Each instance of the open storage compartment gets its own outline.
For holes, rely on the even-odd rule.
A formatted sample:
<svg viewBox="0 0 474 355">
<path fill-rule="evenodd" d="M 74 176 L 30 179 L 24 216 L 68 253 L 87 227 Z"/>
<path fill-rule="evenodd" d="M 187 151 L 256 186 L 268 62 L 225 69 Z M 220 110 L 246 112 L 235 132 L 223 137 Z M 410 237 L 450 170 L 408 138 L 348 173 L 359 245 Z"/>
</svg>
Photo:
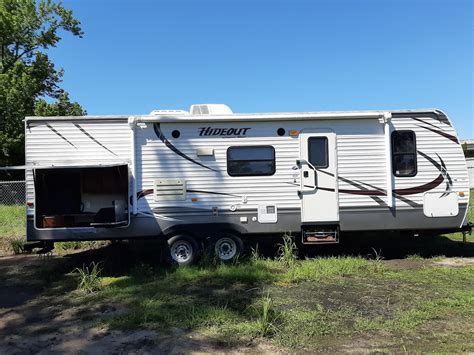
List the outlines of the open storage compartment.
<svg viewBox="0 0 474 355">
<path fill-rule="evenodd" d="M 100 227 L 107 228 L 125 226 L 129 225 L 129 206 L 128 202 L 129 186 L 128 165 L 117 165 L 115 166 L 73 167 L 60 167 L 35 169 L 35 222 L 36 228 Z"/>
</svg>

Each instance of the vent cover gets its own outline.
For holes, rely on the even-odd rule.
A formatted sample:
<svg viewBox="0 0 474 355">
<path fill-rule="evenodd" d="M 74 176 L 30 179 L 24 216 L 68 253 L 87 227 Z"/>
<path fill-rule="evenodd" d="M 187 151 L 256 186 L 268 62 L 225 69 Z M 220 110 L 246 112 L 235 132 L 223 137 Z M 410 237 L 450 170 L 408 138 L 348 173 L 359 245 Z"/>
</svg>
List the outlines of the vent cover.
<svg viewBox="0 0 474 355">
<path fill-rule="evenodd" d="M 154 198 L 155 202 L 165 201 L 172 200 L 186 200 L 186 181 L 181 179 L 168 180 L 161 179 L 157 179 L 159 180 L 155 180 L 154 187 Z"/>
<path fill-rule="evenodd" d="M 226 105 L 222 104 L 202 104 L 198 105 L 192 105 L 190 109 L 191 114 L 196 115 L 228 115 L 233 113 L 231 109 Z"/>
</svg>

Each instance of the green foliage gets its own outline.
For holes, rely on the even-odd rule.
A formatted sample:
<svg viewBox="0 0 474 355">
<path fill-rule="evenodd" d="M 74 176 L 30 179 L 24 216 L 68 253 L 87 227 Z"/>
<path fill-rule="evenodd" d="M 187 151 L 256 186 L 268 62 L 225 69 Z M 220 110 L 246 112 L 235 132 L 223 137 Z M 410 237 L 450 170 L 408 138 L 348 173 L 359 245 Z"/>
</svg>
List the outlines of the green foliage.
<svg viewBox="0 0 474 355">
<path fill-rule="evenodd" d="M 36 104 L 34 110 L 34 115 L 37 116 L 83 116 L 88 113 L 76 102 L 71 103 L 69 99 L 69 95 L 66 91 L 61 91 L 57 102 L 53 103 L 47 103 L 44 99 L 40 99 Z"/>
<path fill-rule="evenodd" d="M 8 242 L 10 243 L 10 247 L 14 254 L 21 254 L 24 250 L 25 241 L 22 239 L 12 239 Z"/>
<path fill-rule="evenodd" d="M 26 207 L 22 205 L 4 205 L 0 204 L 0 237 L 24 237 L 26 230 Z"/>
<path fill-rule="evenodd" d="M 103 269 L 99 267 L 99 263 L 92 262 L 89 266 L 82 265 L 82 268 L 76 268 L 74 271 L 78 274 L 79 278 L 78 288 L 86 293 L 94 293 L 102 289 L 102 283 L 101 285 L 100 275 Z"/>
<path fill-rule="evenodd" d="M 57 70 L 44 51 L 57 45 L 61 39 L 59 31 L 65 31 L 82 38 L 82 32 L 79 21 L 73 17 L 72 12 L 66 9 L 59 3 L 55 3 L 50 0 L 0 0 L 0 150 L 0 166 L 22 164 L 24 160 L 24 132 L 22 120 L 26 116 L 38 113 L 47 115 L 59 112 L 69 115 L 74 115 L 78 113 L 85 113 L 77 103 L 70 103 L 67 93 L 59 87 L 63 73 L 62 69 Z M 60 100 L 56 103 L 48 104 L 42 97 L 47 97 Z"/>
<path fill-rule="evenodd" d="M 214 267 L 220 264 L 221 262 L 216 254 L 213 249 L 212 245 L 210 245 L 203 249 L 202 251 L 199 258 L 198 264 L 202 267 Z"/>
<path fill-rule="evenodd" d="M 269 294 L 267 294 L 261 298 L 261 305 L 259 316 L 256 323 L 256 328 L 260 336 L 265 337 L 269 337 L 275 334 L 278 330 L 277 323 L 279 318 L 275 310 L 273 305 L 273 301 Z"/>
<path fill-rule="evenodd" d="M 424 259 L 418 254 L 410 254 L 412 255 L 408 255 L 404 258 L 407 260 L 418 261 L 420 261 Z"/>
<path fill-rule="evenodd" d="M 283 237 L 283 243 L 279 244 L 278 255 L 278 260 L 283 263 L 288 267 L 294 265 L 297 259 L 298 250 L 296 245 L 291 234 L 285 234 Z"/>
<path fill-rule="evenodd" d="M 374 256 L 371 262 L 371 267 L 374 272 L 382 272 L 384 269 L 383 263 L 382 262 L 384 258 L 383 257 L 381 254 L 382 250 L 377 251 L 376 249 L 372 248 L 372 249 L 374 252 Z"/>
<path fill-rule="evenodd" d="M 357 275 L 372 274 L 373 272 L 371 261 L 358 257 L 330 257 L 324 258 L 320 258 L 308 259 L 301 262 L 295 267 L 291 268 L 284 274 L 282 278 L 285 283 L 297 283 L 307 281 L 327 280 L 337 278 L 342 278 Z"/>
<path fill-rule="evenodd" d="M 55 250 L 59 253 L 60 253 L 68 251 L 86 249 L 96 249 L 107 245 L 110 243 L 107 241 L 68 241 L 64 242 L 57 242 L 54 244 Z"/>
<path fill-rule="evenodd" d="M 474 157 L 474 149 L 468 149 L 468 145 L 469 144 L 466 143 L 462 144 L 462 147 L 465 157 L 468 158 Z"/>
<path fill-rule="evenodd" d="M 373 260 L 356 257 L 321 257 L 297 261 L 290 269 L 280 261 L 256 257 L 235 265 L 222 264 L 172 269 L 153 268 L 141 263 L 122 276 L 102 278 L 103 291 L 78 299 L 81 304 L 85 301 L 125 304 L 127 309 L 119 314 L 103 317 L 102 321 L 111 328 L 128 329 L 144 328 L 165 330 L 175 328 L 198 332 L 219 339 L 230 345 L 258 337 L 266 337 L 274 344 L 297 350 L 329 351 L 335 339 L 348 345 L 362 335 L 370 337 L 385 337 L 395 343 L 398 338 L 415 339 L 426 334 L 426 329 L 440 322 L 468 326 L 474 314 L 473 267 L 446 268 L 430 264 L 428 259 L 421 268 L 390 269 L 377 251 Z M 372 266 L 376 259 L 383 273 Z"/>
<path fill-rule="evenodd" d="M 255 247 L 256 248 L 251 247 L 250 260 L 253 264 L 254 263 L 262 259 L 261 254 L 260 256 L 259 247 L 257 243 Z"/>
</svg>

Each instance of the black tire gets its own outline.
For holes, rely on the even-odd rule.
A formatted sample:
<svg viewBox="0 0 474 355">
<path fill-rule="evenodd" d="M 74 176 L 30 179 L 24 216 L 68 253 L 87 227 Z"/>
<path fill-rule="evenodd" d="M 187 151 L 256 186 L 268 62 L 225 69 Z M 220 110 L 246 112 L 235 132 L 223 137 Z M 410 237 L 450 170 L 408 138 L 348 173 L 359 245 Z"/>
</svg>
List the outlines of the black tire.
<svg viewBox="0 0 474 355">
<path fill-rule="evenodd" d="M 195 264 L 198 259 L 200 248 L 198 243 L 193 237 L 189 235 L 181 234 L 173 237 L 168 240 L 168 249 L 169 259 L 171 263 L 180 266 L 189 266 Z"/>
<path fill-rule="evenodd" d="M 240 238 L 235 235 L 227 233 L 224 233 L 214 238 L 213 237 L 212 248 L 213 252 L 216 257 L 222 262 L 226 263 L 230 263 L 236 260 L 243 251 L 244 249 L 244 243 Z"/>
</svg>

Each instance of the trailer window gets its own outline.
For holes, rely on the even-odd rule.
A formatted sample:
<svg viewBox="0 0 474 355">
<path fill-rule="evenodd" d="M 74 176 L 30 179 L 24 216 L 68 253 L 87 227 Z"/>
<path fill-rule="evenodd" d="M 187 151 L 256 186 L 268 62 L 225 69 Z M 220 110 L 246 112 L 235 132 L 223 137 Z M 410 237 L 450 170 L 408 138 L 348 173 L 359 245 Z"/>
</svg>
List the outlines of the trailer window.
<svg viewBox="0 0 474 355">
<path fill-rule="evenodd" d="M 391 136 L 392 140 L 392 162 L 393 174 L 398 177 L 412 177 L 416 175 L 417 171 L 416 137 L 414 131 L 394 131 Z"/>
<path fill-rule="evenodd" d="M 243 146 L 239 147 L 229 147 L 227 151 L 227 171 L 230 176 L 258 176 L 273 175 L 275 172 L 275 149 L 271 146 Z"/>
<path fill-rule="evenodd" d="M 319 168 L 328 168 L 328 139 L 325 137 L 312 137 L 308 139 L 308 143 L 309 161 L 314 167 Z"/>
</svg>

